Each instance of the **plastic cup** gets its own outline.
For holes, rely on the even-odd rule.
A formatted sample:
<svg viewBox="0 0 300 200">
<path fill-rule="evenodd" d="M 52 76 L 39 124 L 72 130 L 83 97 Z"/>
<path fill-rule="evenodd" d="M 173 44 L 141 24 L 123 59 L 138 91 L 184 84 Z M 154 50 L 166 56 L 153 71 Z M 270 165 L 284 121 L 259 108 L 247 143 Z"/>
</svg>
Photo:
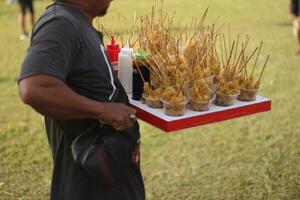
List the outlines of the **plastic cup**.
<svg viewBox="0 0 300 200">
<path fill-rule="evenodd" d="M 239 93 L 232 95 L 227 95 L 220 92 L 217 92 L 216 96 L 216 100 L 215 104 L 219 106 L 232 106 L 236 100 L 239 94 Z"/>
<path fill-rule="evenodd" d="M 214 78 L 215 76 L 214 75 L 209 77 L 204 78 L 205 83 L 208 85 L 210 89 L 213 89 L 214 83 Z"/>
<path fill-rule="evenodd" d="M 169 116 L 181 116 L 185 114 L 186 108 L 186 104 L 188 103 L 187 99 L 185 102 L 179 103 L 173 104 L 175 103 L 170 103 L 166 101 L 162 100 L 164 109 L 164 113 Z"/>
<path fill-rule="evenodd" d="M 156 99 L 145 97 L 145 99 L 147 106 L 150 106 L 148 107 L 158 109 L 163 108 L 163 104 L 161 100 L 160 99 Z"/>
<path fill-rule="evenodd" d="M 259 90 L 260 89 L 249 89 L 243 88 L 242 87 L 241 92 L 238 97 L 239 100 L 242 101 L 250 102 L 252 101 L 256 101 L 256 97 Z"/>
<path fill-rule="evenodd" d="M 200 111 L 198 112 L 204 111 L 208 111 L 210 109 L 211 105 L 215 100 L 216 99 L 216 95 L 215 94 L 211 96 L 211 98 L 207 101 L 199 101 L 195 100 L 190 97 L 190 92 L 188 96 L 189 98 L 189 108 L 194 111 Z M 212 90 L 212 94 L 214 93 Z"/>
</svg>

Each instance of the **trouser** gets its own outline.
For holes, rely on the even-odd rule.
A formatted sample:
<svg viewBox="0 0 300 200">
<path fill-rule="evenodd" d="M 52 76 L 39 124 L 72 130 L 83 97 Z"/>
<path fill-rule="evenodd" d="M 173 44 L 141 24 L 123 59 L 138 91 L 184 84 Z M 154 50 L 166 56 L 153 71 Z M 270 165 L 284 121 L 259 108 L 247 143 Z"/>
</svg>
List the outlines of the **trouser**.
<svg viewBox="0 0 300 200">
<path fill-rule="evenodd" d="M 25 15 L 26 11 L 29 11 L 30 13 L 34 13 L 33 4 L 33 0 L 18 0 L 19 5 L 20 7 L 20 11 L 22 15 Z"/>
</svg>

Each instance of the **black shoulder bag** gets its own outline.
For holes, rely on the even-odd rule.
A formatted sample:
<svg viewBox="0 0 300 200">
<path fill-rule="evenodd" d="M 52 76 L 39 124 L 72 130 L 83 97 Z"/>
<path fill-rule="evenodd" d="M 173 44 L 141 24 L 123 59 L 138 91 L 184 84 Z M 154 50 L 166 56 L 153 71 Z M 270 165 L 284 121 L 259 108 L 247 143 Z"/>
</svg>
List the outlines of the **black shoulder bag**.
<svg viewBox="0 0 300 200">
<path fill-rule="evenodd" d="M 130 128 L 125 131 L 117 131 L 112 127 L 103 125 L 97 122 L 80 135 L 72 142 L 71 147 L 74 161 L 81 166 L 90 177 L 103 184 L 110 185 L 116 184 L 123 181 L 126 181 L 133 167 L 138 165 L 140 136 L 139 131 L 139 126 L 137 122 Z M 119 87 L 115 96 L 115 102 L 122 101 L 124 102 L 124 97 L 128 103 L 127 96 L 123 88 Z"/>
</svg>

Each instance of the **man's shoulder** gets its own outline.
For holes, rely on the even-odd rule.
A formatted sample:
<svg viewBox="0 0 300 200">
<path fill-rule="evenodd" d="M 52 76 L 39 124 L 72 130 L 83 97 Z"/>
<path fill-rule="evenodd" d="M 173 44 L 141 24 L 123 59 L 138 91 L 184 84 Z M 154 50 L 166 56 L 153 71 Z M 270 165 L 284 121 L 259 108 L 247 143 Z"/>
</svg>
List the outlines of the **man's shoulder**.
<svg viewBox="0 0 300 200">
<path fill-rule="evenodd" d="M 70 7 L 65 5 L 54 3 L 46 8 L 45 12 L 43 14 L 39 19 L 36 24 L 34 28 L 34 32 L 38 30 L 45 25 L 49 23 L 54 23 L 58 21 L 63 22 L 68 26 L 73 26 L 75 29 L 81 26 L 80 22 L 82 21 L 82 14 L 81 14 L 73 8 Z"/>
</svg>

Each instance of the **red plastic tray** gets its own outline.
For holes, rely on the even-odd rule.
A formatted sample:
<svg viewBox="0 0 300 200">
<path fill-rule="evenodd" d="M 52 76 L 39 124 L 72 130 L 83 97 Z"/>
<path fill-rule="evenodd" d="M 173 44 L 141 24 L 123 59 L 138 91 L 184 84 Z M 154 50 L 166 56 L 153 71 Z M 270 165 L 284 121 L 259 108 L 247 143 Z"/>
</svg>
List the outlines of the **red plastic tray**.
<svg viewBox="0 0 300 200">
<path fill-rule="evenodd" d="M 256 101 L 252 102 L 242 102 L 237 100 L 233 106 L 226 107 L 222 107 L 213 105 L 209 111 L 203 112 L 195 112 L 187 109 L 185 116 L 175 117 L 166 116 L 163 109 L 153 109 L 144 104 L 139 101 L 130 100 L 131 105 L 137 110 L 137 117 L 142 120 L 166 132 L 171 132 L 203 125 L 231 119 L 240 117 L 271 110 L 271 100 L 263 97 L 258 96 Z"/>
</svg>

